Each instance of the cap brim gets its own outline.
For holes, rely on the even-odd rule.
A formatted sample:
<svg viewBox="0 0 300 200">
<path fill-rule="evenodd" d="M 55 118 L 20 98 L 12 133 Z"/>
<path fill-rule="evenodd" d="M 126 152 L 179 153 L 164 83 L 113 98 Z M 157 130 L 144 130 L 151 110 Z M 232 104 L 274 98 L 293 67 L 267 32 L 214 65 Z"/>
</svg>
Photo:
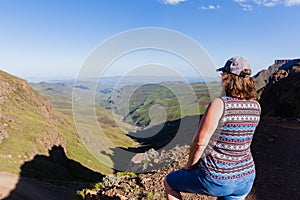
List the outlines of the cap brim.
<svg viewBox="0 0 300 200">
<path fill-rule="evenodd" d="M 216 70 L 217 72 L 220 71 L 224 71 L 225 67 L 222 67 Z"/>
</svg>

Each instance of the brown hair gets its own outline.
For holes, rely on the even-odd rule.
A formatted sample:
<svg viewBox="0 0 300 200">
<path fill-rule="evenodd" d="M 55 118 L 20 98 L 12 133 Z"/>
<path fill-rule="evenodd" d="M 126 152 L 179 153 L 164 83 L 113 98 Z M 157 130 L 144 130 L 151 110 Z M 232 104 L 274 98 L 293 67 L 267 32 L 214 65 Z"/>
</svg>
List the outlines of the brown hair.
<svg viewBox="0 0 300 200">
<path fill-rule="evenodd" d="M 228 72 L 223 72 L 222 77 L 222 83 L 223 87 L 225 90 L 226 96 L 235 97 L 235 98 L 244 99 L 256 99 L 257 97 L 257 93 L 255 87 L 253 78 L 246 76 L 250 76 L 252 70 L 248 69 L 244 69 L 240 74 L 239 76 L 232 74 Z"/>
</svg>

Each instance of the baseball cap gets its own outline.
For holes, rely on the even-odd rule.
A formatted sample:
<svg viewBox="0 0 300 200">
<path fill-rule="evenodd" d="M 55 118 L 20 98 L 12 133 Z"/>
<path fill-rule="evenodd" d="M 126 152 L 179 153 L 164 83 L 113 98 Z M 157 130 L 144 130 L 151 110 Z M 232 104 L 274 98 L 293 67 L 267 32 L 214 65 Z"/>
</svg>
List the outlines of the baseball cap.
<svg viewBox="0 0 300 200">
<path fill-rule="evenodd" d="M 216 70 L 218 71 L 229 72 L 238 76 L 239 76 L 241 72 L 245 69 L 251 69 L 249 62 L 242 57 L 241 57 L 235 56 L 237 57 L 233 57 L 227 60 L 226 64 L 222 67 Z M 246 76 L 244 77 L 248 77 L 250 76 Z"/>
</svg>

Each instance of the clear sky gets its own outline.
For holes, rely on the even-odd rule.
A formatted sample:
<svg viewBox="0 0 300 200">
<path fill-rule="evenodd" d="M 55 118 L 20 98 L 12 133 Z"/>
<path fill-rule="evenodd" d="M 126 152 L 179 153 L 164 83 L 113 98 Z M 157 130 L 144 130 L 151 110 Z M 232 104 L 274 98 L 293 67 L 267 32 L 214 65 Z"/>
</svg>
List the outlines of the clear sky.
<svg viewBox="0 0 300 200">
<path fill-rule="evenodd" d="M 41 0 L 0 0 L 0 69 L 26 79 L 36 77 L 47 80 L 54 79 L 75 78 L 82 64 L 89 54 L 97 45 L 113 35 L 133 28 L 152 27 L 168 28 L 182 33 L 194 39 L 205 49 L 217 67 L 223 65 L 228 58 L 237 55 L 243 56 L 251 63 L 254 73 L 272 64 L 276 58 L 300 58 L 300 28 L 299 24 L 300 14 L 300 0 Z"/>
</svg>

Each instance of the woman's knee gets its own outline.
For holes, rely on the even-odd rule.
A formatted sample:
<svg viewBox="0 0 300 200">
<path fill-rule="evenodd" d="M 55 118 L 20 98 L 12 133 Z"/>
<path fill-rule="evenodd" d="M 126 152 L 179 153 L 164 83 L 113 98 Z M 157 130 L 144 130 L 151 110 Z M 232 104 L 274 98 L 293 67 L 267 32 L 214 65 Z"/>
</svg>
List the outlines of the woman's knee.
<svg viewBox="0 0 300 200">
<path fill-rule="evenodd" d="M 172 189 L 171 188 L 168 183 L 167 178 L 165 176 L 164 182 L 164 186 L 166 190 L 168 189 Z"/>
<path fill-rule="evenodd" d="M 167 199 L 178 200 L 179 198 L 179 200 L 181 199 L 181 195 L 180 192 L 175 191 L 169 184 L 167 180 L 167 177 L 166 179 L 165 177 L 164 182 L 165 191 Z"/>
<path fill-rule="evenodd" d="M 164 185 L 166 193 L 168 193 L 169 194 L 174 192 L 174 190 L 169 184 L 167 180 L 167 178 L 165 178 L 164 181 Z"/>
</svg>

